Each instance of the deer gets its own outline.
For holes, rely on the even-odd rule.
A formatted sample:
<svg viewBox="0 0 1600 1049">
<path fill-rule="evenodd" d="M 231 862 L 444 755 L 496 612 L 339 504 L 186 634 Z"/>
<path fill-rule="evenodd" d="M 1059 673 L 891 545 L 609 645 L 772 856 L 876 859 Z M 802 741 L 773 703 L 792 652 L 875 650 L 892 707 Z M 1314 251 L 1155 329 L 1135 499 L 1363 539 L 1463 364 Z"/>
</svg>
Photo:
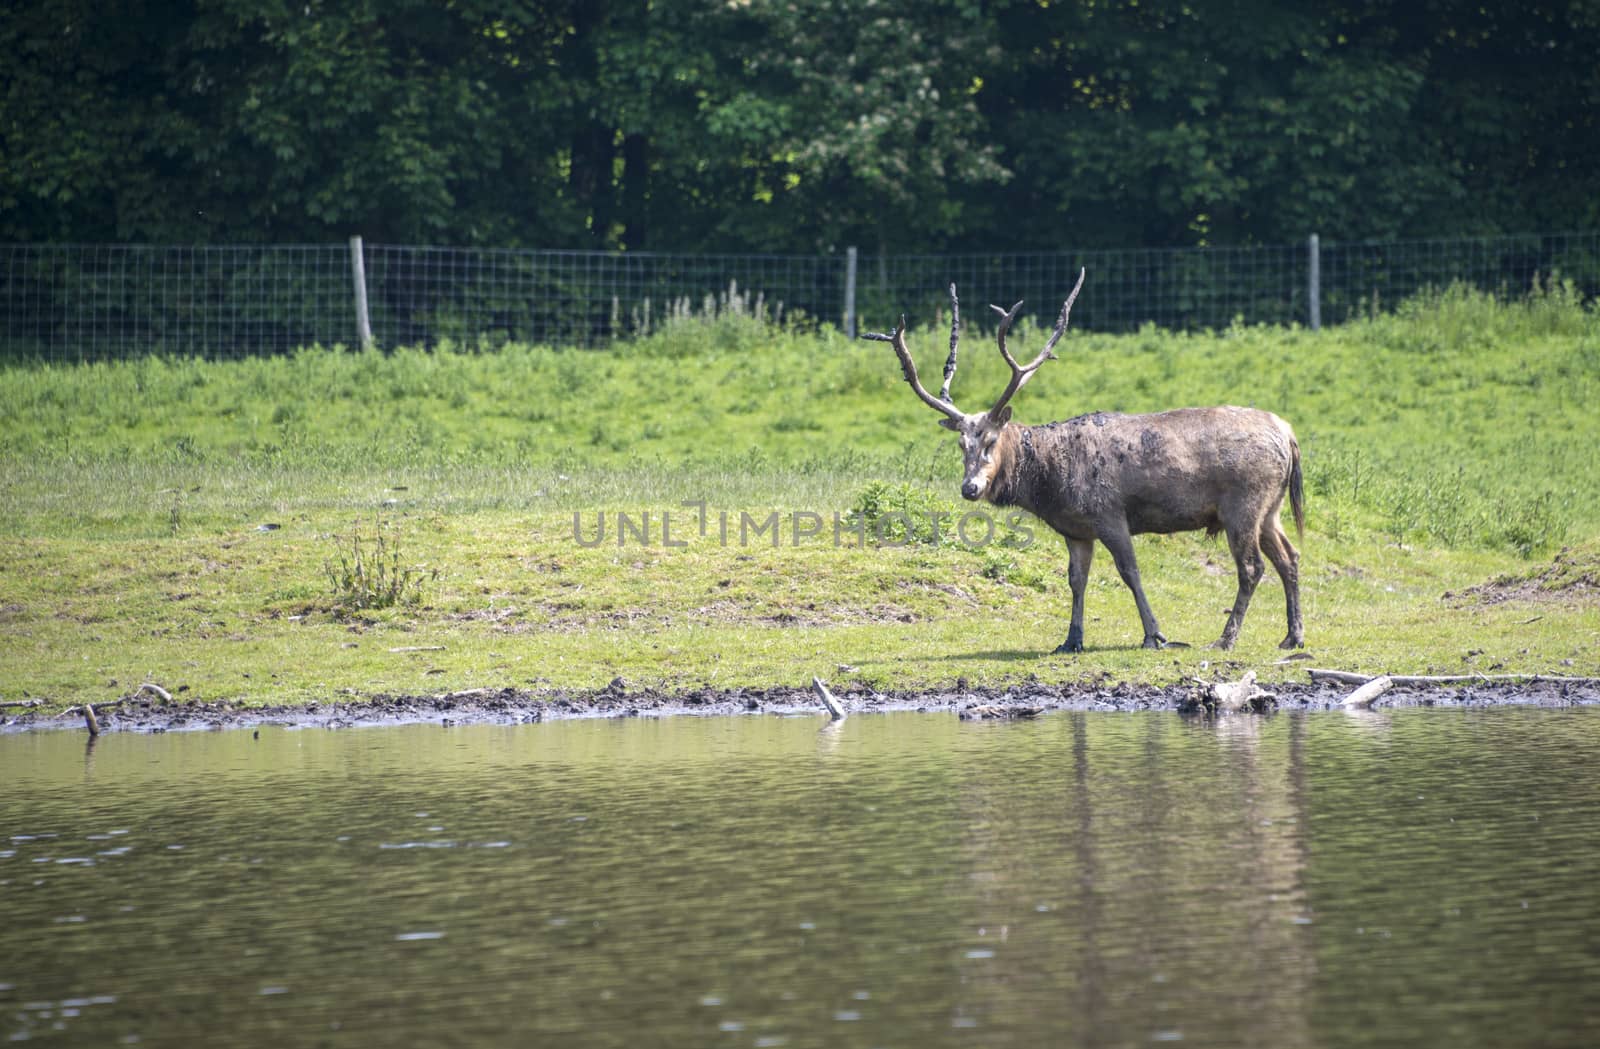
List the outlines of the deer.
<svg viewBox="0 0 1600 1049">
<path fill-rule="evenodd" d="M 1084 652 L 1085 592 L 1096 541 L 1107 549 L 1121 578 L 1131 592 L 1143 627 L 1143 648 L 1189 647 L 1164 637 L 1143 590 L 1132 536 L 1205 530 L 1208 536 L 1224 533 L 1237 570 L 1237 595 L 1215 649 L 1232 649 L 1268 558 L 1281 578 L 1286 597 L 1288 631 L 1279 648 L 1303 648 L 1305 643 L 1299 596 L 1299 554 L 1281 526 L 1280 512 L 1285 494 L 1289 497 L 1298 536 L 1304 541 L 1304 501 L 1300 449 L 1291 426 L 1276 414 L 1252 407 L 1188 407 L 1148 414 L 1093 413 L 1042 425 L 1025 426 L 1012 421 L 1011 400 L 1055 354 L 1087 273 L 1083 269 L 1041 351 L 1026 365 L 1020 365 L 1007 348 L 1007 336 L 1024 304 L 1020 300 L 1008 311 L 996 305 L 998 350 L 1012 373 L 1002 393 L 986 411 L 966 414 L 953 403 L 949 390 L 956 371 L 960 320 L 955 284 L 951 284 L 952 323 L 943 386 L 937 398 L 923 387 L 906 341 L 906 317 L 889 333 L 863 333 L 862 338 L 890 343 L 914 394 L 943 417 L 938 424 L 957 433 L 964 462 L 963 499 L 1029 511 L 1065 539 L 1069 551 L 1068 579 L 1072 600 L 1069 631 L 1055 654 Z"/>
</svg>

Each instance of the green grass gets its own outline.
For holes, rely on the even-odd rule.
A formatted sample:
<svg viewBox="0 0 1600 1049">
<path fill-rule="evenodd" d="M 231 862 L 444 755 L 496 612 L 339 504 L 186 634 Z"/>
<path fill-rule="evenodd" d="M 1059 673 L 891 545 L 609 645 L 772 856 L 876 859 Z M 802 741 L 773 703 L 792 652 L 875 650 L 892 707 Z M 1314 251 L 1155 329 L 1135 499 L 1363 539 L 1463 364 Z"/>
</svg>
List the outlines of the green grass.
<svg viewBox="0 0 1600 1049">
<path fill-rule="evenodd" d="M 960 514 L 958 450 L 902 382 L 891 353 L 830 331 L 780 330 L 733 310 L 713 319 L 678 318 L 656 334 L 605 353 L 512 346 L 492 353 L 310 350 L 288 357 L 217 363 L 156 359 L 78 366 L 6 366 L 0 381 L 0 693 L 66 702 L 107 699 L 151 678 L 187 696 L 252 703 L 327 698 L 343 692 L 434 692 L 487 685 L 597 687 L 616 677 L 661 687 L 805 682 L 811 674 L 887 687 L 969 681 L 1133 679 L 1163 683 L 1220 669 L 1204 649 L 1143 652 L 1133 603 L 1102 550 L 1091 577 L 1086 655 L 1048 656 L 1066 631 L 1065 546 L 1034 520 L 1031 546 L 1010 539 L 1001 512 L 994 542 L 864 546 L 832 523 L 895 510 Z M 1600 614 L 1590 586 L 1471 589 L 1493 580 L 1594 579 L 1600 548 L 1600 316 L 1560 286 L 1512 304 L 1458 288 L 1405 304 L 1394 313 L 1320 332 L 1240 327 L 1210 334 L 1073 335 L 1014 405 L 1021 421 L 1042 422 L 1097 409 L 1132 411 L 1221 402 L 1266 406 L 1295 424 L 1305 455 L 1308 533 L 1302 547 L 1307 638 L 1319 664 L 1409 672 L 1504 669 L 1600 674 Z M 1206 643 L 1219 633 L 1234 587 L 1224 545 L 1181 536 L 1139 540 L 1145 586 L 1167 636 Z M 409 601 L 355 609 L 326 571 L 380 529 L 404 554 L 388 568 L 426 581 Z M 1253 665 L 1269 680 L 1299 673 L 1272 665 L 1283 630 L 1282 593 L 1269 571 L 1226 669 Z M 999 392 L 1005 373 L 991 342 L 969 331 L 954 397 L 971 411 Z M 651 514 L 651 543 L 615 543 L 616 514 Z M 946 331 L 914 332 L 925 375 L 937 377 Z M 739 542 L 741 515 L 759 524 L 776 511 L 782 531 Z M 601 512 L 612 528 L 604 544 L 583 547 L 573 533 L 592 537 Z M 709 527 L 702 537 L 689 501 L 706 503 Z M 661 543 L 662 514 L 672 514 L 674 547 Z M 1012 346 L 1036 346 L 1042 333 L 1022 330 Z"/>
</svg>

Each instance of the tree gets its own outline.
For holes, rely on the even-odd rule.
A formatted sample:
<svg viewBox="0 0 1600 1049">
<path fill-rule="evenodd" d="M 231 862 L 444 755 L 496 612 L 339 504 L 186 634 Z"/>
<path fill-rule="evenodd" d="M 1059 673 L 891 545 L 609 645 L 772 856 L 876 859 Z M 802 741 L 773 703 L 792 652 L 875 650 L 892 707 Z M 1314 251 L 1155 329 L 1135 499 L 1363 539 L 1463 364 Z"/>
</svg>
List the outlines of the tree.
<svg viewBox="0 0 1600 1049">
<path fill-rule="evenodd" d="M 538 107 L 544 63 L 562 28 L 542 21 L 534 4 L 515 25 L 497 17 L 499 5 L 464 3 L 445 8 L 420 1 L 270 4 L 251 0 L 206 0 L 168 5 L 129 0 L 108 4 L 27 4 L 3 30 L 0 45 L 17 58 L 3 75 L 5 165 L 0 190 L 8 204 L 0 236 L 193 241 L 330 239 L 355 231 L 382 238 L 460 243 L 502 242 L 515 235 L 524 199 L 543 200 L 516 181 L 554 178 L 559 160 L 502 133 L 508 122 Z"/>
<path fill-rule="evenodd" d="M 1600 0 L 1539 0 L 1512 6 L 1453 0 L 676 0 L 172 0 L 17 0 L 0 30 L 0 240 L 329 241 L 355 232 L 386 241 L 531 247 L 816 252 L 855 244 L 891 252 L 1279 242 L 1317 231 L 1333 239 L 1579 228 L 1600 225 Z"/>
<path fill-rule="evenodd" d="M 916 0 L 813 0 L 807 3 L 752 3 L 741 7 L 739 62 L 726 65 L 724 80 L 704 104 L 705 126 L 724 156 L 737 156 L 748 200 L 762 207 L 740 209 L 763 227 L 763 240 L 783 241 L 785 230 L 803 230 L 812 250 L 863 242 L 906 251 L 957 240 L 981 213 L 970 205 L 1009 177 L 976 104 L 985 70 L 1001 62 L 992 22 L 979 3 L 956 0 L 929 3 Z"/>
<path fill-rule="evenodd" d="M 1315 230 L 1342 239 L 1594 226 L 1600 217 L 1590 185 L 1600 170 L 1597 5 L 1591 0 L 1506 7 L 1449 0 L 1282 3 L 1259 0 L 1106 0 L 1077 6 L 1026 0 L 997 9 L 1003 47 L 1015 60 L 984 96 L 984 110 L 1015 173 L 1005 210 L 1033 217 L 1023 233 L 1035 246 L 1283 242 Z"/>
</svg>

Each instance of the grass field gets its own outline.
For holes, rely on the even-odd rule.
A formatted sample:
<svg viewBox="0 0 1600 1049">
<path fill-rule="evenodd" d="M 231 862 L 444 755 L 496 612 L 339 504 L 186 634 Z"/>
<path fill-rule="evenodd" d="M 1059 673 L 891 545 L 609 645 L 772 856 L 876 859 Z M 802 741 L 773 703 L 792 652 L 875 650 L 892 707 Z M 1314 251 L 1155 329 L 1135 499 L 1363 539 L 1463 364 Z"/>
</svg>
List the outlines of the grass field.
<svg viewBox="0 0 1600 1049">
<path fill-rule="evenodd" d="M 619 675 L 635 686 L 803 684 L 812 675 L 898 687 L 968 681 L 1133 679 L 1158 683 L 1252 666 L 1266 678 L 1301 676 L 1296 666 L 1273 666 L 1283 629 L 1282 591 L 1268 571 L 1235 652 L 1143 651 L 1133 603 L 1102 551 L 1095 561 L 1084 655 L 1050 656 L 1066 628 L 1065 544 L 1032 520 L 1033 542 L 993 542 L 881 545 L 833 526 L 853 510 L 963 513 L 955 442 L 905 387 L 888 348 L 834 333 L 777 330 L 733 307 L 605 352 L 513 346 L 493 353 L 319 350 L 236 363 L 151 359 L 115 364 L 4 367 L 0 398 L 0 697 L 40 696 L 58 704 L 109 699 L 148 679 L 192 698 L 256 703 L 489 686 L 598 688 Z M 1291 420 L 1304 450 L 1308 504 L 1302 568 L 1308 643 L 1318 665 L 1411 672 L 1524 671 L 1600 674 L 1600 314 L 1558 287 L 1512 304 L 1459 289 L 1404 304 L 1393 313 L 1321 332 L 1241 327 L 1210 334 L 1073 335 L 1014 405 L 1020 422 L 1043 422 L 1094 410 L 1140 411 L 1202 403 L 1257 404 Z M 1146 589 L 1168 637 L 1209 643 L 1234 595 L 1231 562 L 1222 543 L 1183 535 L 1138 541 Z M 1005 373 L 991 340 L 968 333 L 954 398 L 975 411 L 998 393 Z M 361 608 L 381 537 L 392 606 Z M 914 332 L 925 374 L 936 375 L 948 332 Z M 1036 346 L 1041 333 L 1021 331 L 1012 346 Z M 351 581 L 358 543 L 366 578 Z"/>
</svg>

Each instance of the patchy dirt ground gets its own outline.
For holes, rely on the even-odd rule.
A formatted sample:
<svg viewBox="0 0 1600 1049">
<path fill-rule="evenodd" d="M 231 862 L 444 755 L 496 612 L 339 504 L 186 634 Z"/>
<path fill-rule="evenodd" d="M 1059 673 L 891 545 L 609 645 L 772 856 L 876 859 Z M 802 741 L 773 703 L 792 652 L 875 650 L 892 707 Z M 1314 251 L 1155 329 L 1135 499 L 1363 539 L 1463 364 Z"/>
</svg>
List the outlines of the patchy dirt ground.
<svg viewBox="0 0 1600 1049">
<path fill-rule="evenodd" d="M 1590 543 L 1560 549 L 1549 565 L 1530 573 L 1503 576 L 1457 593 L 1444 593 L 1445 600 L 1460 604 L 1474 603 L 1492 605 L 1510 601 L 1600 605 L 1600 546 Z"/>
<path fill-rule="evenodd" d="M 421 723 L 452 725 L 533 723 L 560 719 L 751 714 L 785 716 L 826 713 L 817 697 L 807 687 L 720 690 L 707 688 L 670 692 L 631 688 L 620 679 L 598 691 L 482 689 L 426 696 L 377 696 L 292 706 L 238 707 L 225 703 L 160 699 L 148 695 L 94 708 L 101 731 L 155 732 L 252 728 L 265 725 L 332 729 L 363 726 Z M 857 686 L 836 686 L 834 692 L 850 714 L 910 711 L 946 713 L 974 720 L 1037 716 L 1060 711 L 1166 711 L 1199 714 L 1194 686 L 1105 686 L 1022 684 L 1003 689 L 962 688 L 946 691 L 883 693 Z M 1600 704 L 1600 681 L 1545 681 L 1521 682 L 1484 681 L 1461 685 L 1394 688 L 1380 698 L 1377 707 L 1478 707 L 1504 705 L 1567 706 Z M 1354 686 L 1331 684 L 1279 684 L 1266 686 L 1276 694 L 1278 711 L 1336 710 Z M 0 731 L 58 728 L 85 731 L 84 713 L 77 708 L 67 711 L 0 710 Z"/>
</svg>

